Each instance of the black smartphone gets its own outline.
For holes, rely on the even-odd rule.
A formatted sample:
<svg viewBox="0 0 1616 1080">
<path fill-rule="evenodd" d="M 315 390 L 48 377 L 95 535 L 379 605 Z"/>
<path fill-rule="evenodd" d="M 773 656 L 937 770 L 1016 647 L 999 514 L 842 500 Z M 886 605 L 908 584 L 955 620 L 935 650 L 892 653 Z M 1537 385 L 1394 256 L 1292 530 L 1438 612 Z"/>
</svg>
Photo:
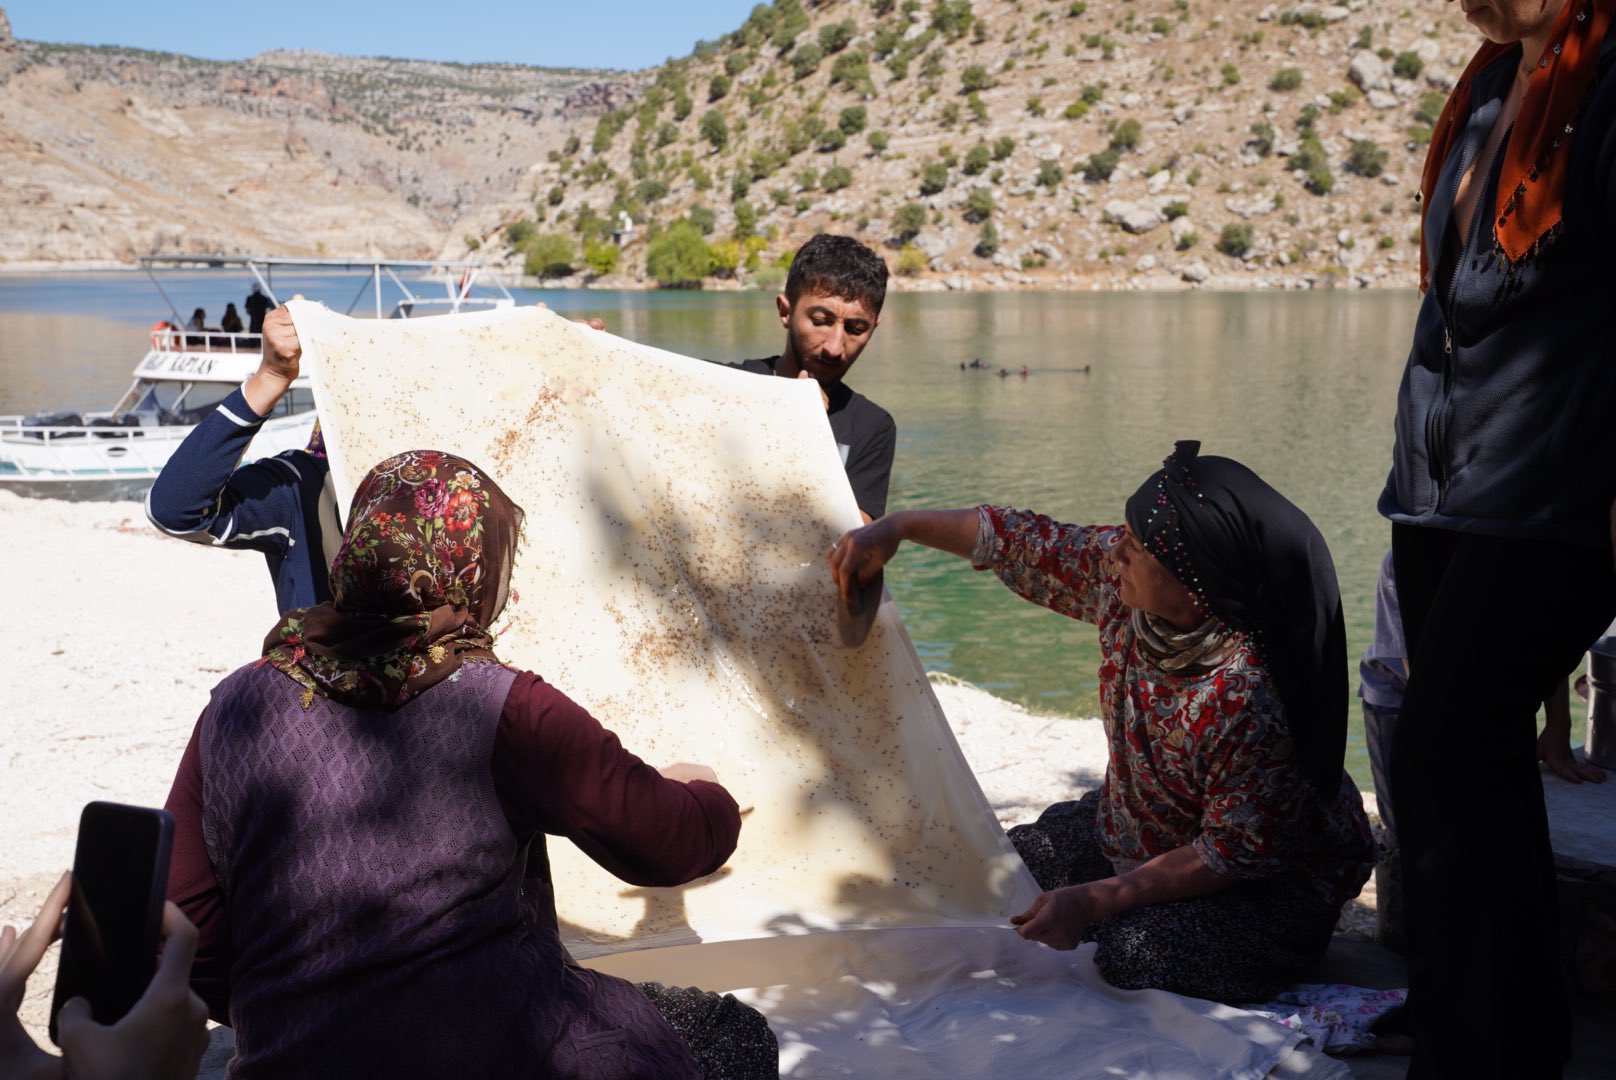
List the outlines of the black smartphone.
<svg viewBox="0 0 1616 1080">
<path fill-rule="evenodd" d="M 126 1015 L 142 995 L 154 975 L 174 830 L 173 817 L 165 810 L 96 801 L 82 810 L 73 867 L 72 889 L 67 911 L 49 1025 L 49 1038 L 58 1043 L 57 1019 L 62 1006 L 73 997 L 86 997 L 96 1022 L 111 1025 Z"/>
</svg>

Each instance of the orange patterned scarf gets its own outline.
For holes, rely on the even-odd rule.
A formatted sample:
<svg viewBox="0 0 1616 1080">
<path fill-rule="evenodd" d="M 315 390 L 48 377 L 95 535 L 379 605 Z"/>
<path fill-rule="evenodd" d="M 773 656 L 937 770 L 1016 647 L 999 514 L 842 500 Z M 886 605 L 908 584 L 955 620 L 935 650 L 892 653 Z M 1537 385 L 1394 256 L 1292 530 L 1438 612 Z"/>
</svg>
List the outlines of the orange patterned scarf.
<svg viewBox="0 0 1616 1080">
<path fill-rule="evenodd" d="M 1499 181 L 1495 211 L 1495 238 L 1500 254 L 1512 267 L 1553 239 L 1562 217 L 1569 146 L 1584 96 L 1597 73 L 1600 49 L 1616 5 L 1616 0 L 1569 0 L 1551 29 L 1544 55 L 1532 76 L 1507 146 Z M 1497 44 L 1488 42 L 1479 49 L 1459 79 L 1435 126 L 1421 181 L 1422 213 L 1429 215 L 1436 180 L 1468 117 L 1473 81 L 1481 70 L 1518 47 L 1517 43 Z M 1429 287 L 1430 273 L 1426 245 L 1421 243 L 1420 291 Z"/>
</svg>

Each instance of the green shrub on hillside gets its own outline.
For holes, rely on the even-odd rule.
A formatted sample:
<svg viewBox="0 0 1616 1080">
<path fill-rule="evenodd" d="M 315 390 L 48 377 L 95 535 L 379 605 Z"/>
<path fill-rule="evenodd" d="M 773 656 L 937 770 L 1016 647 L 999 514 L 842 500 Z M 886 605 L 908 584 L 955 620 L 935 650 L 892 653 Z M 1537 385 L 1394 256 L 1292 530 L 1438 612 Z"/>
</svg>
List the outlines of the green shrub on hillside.
<svg viewBox="0 0 1616 1080">
<path fill-rule="evenodd" d="M 1091 154 L 1084 166 L 1084 179 L 1091 183 L 1104 181 L 1110 178 L 1120 160 L 1120 153 L 1112 148 Z"/>
<path fill-rule="evenodd" d="M 927 256 L 913 244 L 905 243 L 900 250 L 896 261 L 895 272 L 901 276 L 913 276 L 926 268 L 930 264 Z"/>
<path fill-rule="evenodd" d="M 991 150 L 985 143 L 979 143 L 967 152 L 961 170 L 967 175 L 977 175 L 986 171 L 991 159 Z"/>
<path fill-rule="evenodd" d="M 708 94 L 709 103 L 716 102 L 727 96 L 731 88 L 731 81 L 729 77 L 722 75 L 714 75 L 709 83 Z"/>
<path fill-rule="evenodd" d="M 860 104 L 842 109 L 838 121 L 838 126 L 842 132 L 849 136 L 857 134 L 865 129 L 867 122 L 867 109 Z"/>
<path fill-rule="evenodd" d="M 1117 124 L 1113 129 L 1109 145 L 1111 149 L 1121 152 L 1137 150 L 1142 134 L 1142 129 L 1138 120 L 1128 119 Z"/>
<path fill-rule="evenodd" d="M 1352 142 L 1344 167 L 1347 171 L 1369 178 L 1381 175 L 1388 157 L 1388 152 L 1380 148 L 1371 140 L 1359 139 Z"/>
<path fill-rule="evenodd" d="M 874 153 L 878 155 L 883 154 L 889 146 L 889 135 L 884 131 L 877 130 L 869 132 L 865 139 Z"/>
<path fill-rule="evenodd" d="M 1393 74 L 1399 78 L 1413 80 L 1422 73 L 1424 64 L 1422 59 L 1415 53 L 1411 51 L 1404 51 L 1397 54 L 1393 62 Z"/>
<path fill-rule="evenodd" d="M 817 149 L 821 152 L 834 152 L 843 148 L 846 142 L 846 136 L 840 127 L 830 127 L 825 130 L 820 137 Z"/>
<path fill-rule="evenodd" d="M 966 219 L 973 222 L 986 220 L 991 217 L 995 209 L 995 204 L 991 191 L 985 187 L 973 187 L 968 195 L 966 202 Z"/>
<path fill-rule="evenodd" d="M 986 68 L 980 65 L 972 65 L 965 68 L 961 75 L 961 81 L 962 91 L 967 93 L 991 88 L 994 83 Z"/>
<path fill-rule="evenodd" d="M 1000 248 L 1000 236 L 994 223 L 989 220 L 984 222 L 974 249 L 975 254 L 984 258 L 991 258 Z"/>
<path fill-rule="evenodd" d="M 716 212 L 708 207 L 700 205 L 693 205 L 687 215 L 688 220 L 695 225 L 704 236 L 709 235 L 715 230 L 717 221 Z"/>
<path fill-rule="evenodd" d="M 1221 253 L 1234 258 L 1241 258 L 1250 251 L 1255 239 L 1253 226 L 1244 222 L 1225 224 L 1215 248 Z"/>
<path fill-rule="evenodd" d="M 1310 134 L 1302 139 L 1295 154 L 1288 160 L 1287 167 L 1294 171 L 1302 171 L 1306 176 L 1305 185 L 1309 191 L 1322 196 L 1333 190 L 1335 179 L 1328 165 L 1328 155 L 1322 143 L 1316 135 Z"/>
<path fill-rule="evenodd" d="M 821 178 L 821 184 L 825 192 L 830 193 L 849 187 L 853 179 L 851 170 L 844 166 L 837 165 L 826 169 Z"/>
<path fill-rule="evenodd" d="M 616 244 L 609 241 L 592 240 L 586 243 L 584 249 L 584 260 L 591 274 L 598 278 L 615 272 L 619 261 L 620 250 Z"/>
<path fill-rule="evenodd" d="M 536 225 L 531 221 L 523 219 L 512 223 L 505 228 L 504 235 L 508 247 L 513 250 L 521 250 L 524 243 L 530 239 L 536 232 Z"/>
<path fill-rule="evenodd" d="M 755 235 L 757 220 L 757 211 L 750 203 L 743 200 L 735 202 L 732 208 L 735 220 L 734 235 L 742 239 Z"/>
<path fill-rule="evenodd" d="M 799 35 L 809 28 L 809 20 L 797 0 L 776 0 L 774 7 L 774 25 L 770 37 L 770 43 L 782 54 L 790 50 Z"/>
<path fill-rule="evenodd" d="M 924 205 L 916 203 L 907 203 L 893 215 L 893 223 L 898 239 L 902 242 L 906 242 L 922 230 L 929 219 Z"/>
<path fill-rule="evenodd" d="M 815 71 L 823 58 L 823 50 L 816 44 L 811 43 L 798 48 L 791 56 L 790 61 L 796 80 L 804 79 Z"/>
<path fill-rule="evenodd" d="M 544 233 L 529 237 L 520 247 L 524 255 L 524 270 L 529 275 L 543 278 L 565 276 L 572 273 L 576 252 L 572 241 L 566 236 L 556 233 Z"/>
<path fill-rule="evenodd" d="M 1009 157 L 1014 151 L 1016 142 L 1011 136 L 1006 135 L 997 139 L 993 145 L 992 156 L 995 161 L 1002 161 Z"/>
<path fill-rule="evenodd" d="M 933 162 L 924 166 L 922 170 L 919 189 L 922 196 L 939 193 L 946 188 L 948 181 L 948 169 L 946 165 L 940 162 Z"/>
<path fill-rule="evenodd" d="M 971 0 L 934 0 L 930 25 L 950 40 L 956 40 L 969 31 L 973 18 Z"/>
<path fill-rule="evenodd" d="M 1247 143 L 1255 149 L 1259 156 L 1266 157 L 1271 155 L 1278 135 L 1272 125 L 1264 121 L 1256 121 L 1249 127 L 1253 138 Z"/>
<path fill-rule="evenodd" d="M 834 54 L 847 47 L 857 33 L 857 25 L 851 18 L 839 22 L 827 24 L 821 27 L 818 33 L 818 44 L 825 53 Z"/>
<path fill-rule="evenodd" d="M 867 58 L 863 52 L 854 50 L 839 55 L 832 65 L 830 81 L 832 85 L 841 85 L 856 91 L 871 89 Z"/>
<path fill-rule="evenodd" d="M 1058 186 L 1064 175 L 1064 170 L 1057 162 L 1050 160 L 1041 161 L 1035 177 L 1035 183 L 1040 186 L 1052 189 Z"/>
<path fill-rule="evenodd" d="M 1300 69 L 1295 67 L 1285 67 L 1276 72 L 1270 80 L 1268 86 L 1271 91 L 1291 91 L 1300 87 L 1303 80 L 1303 75 Z"/>
<path fill-rule="evenodd" d="M 727 143 L 729 136 L 729 129 L 726 119 L 721 111 L 715 109 L 707 111 L 703 116 L 699 125 L 699 132 L 712 146 L 715 151 L 721 151 Z"/>
</svg>

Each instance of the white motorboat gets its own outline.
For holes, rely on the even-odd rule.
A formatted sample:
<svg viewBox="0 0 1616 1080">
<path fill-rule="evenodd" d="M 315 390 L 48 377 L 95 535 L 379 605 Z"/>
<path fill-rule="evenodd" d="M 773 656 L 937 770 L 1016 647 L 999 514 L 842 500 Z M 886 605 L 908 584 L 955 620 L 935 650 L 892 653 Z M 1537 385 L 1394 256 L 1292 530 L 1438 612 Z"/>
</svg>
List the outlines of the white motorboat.
<svg viewBox="0 0 1616 1080">
<path fill-rule="evenodd" d="M 0 489 L 28 496 L 73 499 L 124 499 L 142 496 L 179 444 L 214 407 L 258 367 L 262 341 L 258 334 L 184 328 L 177 307 L 169 300 L 172 318 L 152 326 L 148 350 L 134 371 L 134 383 L 109 410 L 89 412 L 41 412 L 30 415 L 0 415 Z M 374 295 L 374 317 L 404 318 L 515 305 L 514 297 L 478 262 L 256 258 L 223 256 L 151 256 L 137 260 L 167 301 L 168 295 L 156 273 L 158 269 L 244 268 L 275 305 L 281 303 L 272 286 L 275 270 L 368 272 L 369 277 L 346 311 L 352 315 L 367 291 Z M 245 462 L 307 445 L 315 422 L 314 402 L 306 377 L 297 379 L 249 446 Z M 383 279 L 391 281 L 403 296 L 384 309 Z M 429 295 L 422 283 L 442 283 L 443 295 Z M 413 290 L 400 274 L 416 283 Z"/>
</svg>

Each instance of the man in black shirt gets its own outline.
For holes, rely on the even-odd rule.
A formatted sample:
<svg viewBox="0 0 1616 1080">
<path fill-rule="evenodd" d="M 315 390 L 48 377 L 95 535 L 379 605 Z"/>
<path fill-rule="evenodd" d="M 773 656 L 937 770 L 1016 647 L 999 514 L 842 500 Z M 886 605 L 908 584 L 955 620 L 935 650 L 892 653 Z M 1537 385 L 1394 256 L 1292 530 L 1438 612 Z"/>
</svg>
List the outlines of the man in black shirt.
<svg viewBox="0 0 1616 1080">
<path fill-rule="evenodd" d="M 789 271 L 784 293 L 776 297 L 777 310 L 788 337 L 781 355 L 730 365 L 748 371 L 790 378 L 812 378 L 819 382 L 830 425 L 858 506 L 866 522 L 884 515 L 896 438 L 895 422 L 885 410 L 849 387 L 842 380 L 873 336 L 884 300 L 888 271 L 880 255 L 851 237 L 819 234 L 807 241 L 797 253 Z"/>
</svg>

